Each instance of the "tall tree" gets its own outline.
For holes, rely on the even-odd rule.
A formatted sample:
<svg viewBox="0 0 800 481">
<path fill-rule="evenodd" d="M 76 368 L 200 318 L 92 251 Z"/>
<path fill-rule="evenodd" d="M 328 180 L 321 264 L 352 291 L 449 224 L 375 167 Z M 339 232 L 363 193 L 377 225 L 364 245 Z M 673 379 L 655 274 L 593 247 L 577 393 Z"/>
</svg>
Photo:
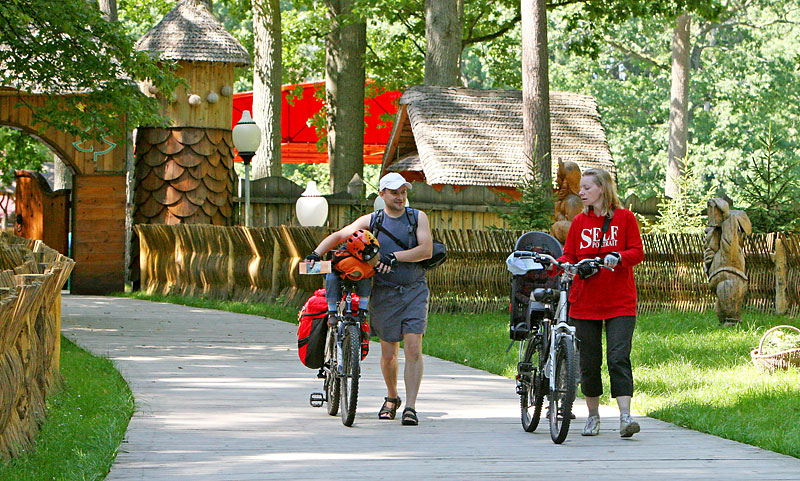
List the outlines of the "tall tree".
<svg viewBox="0 0 800 481">
<path fill-rule="evenodd" d="M 425 0 L 426 36 L 426 47 L 424 81 L 424 85 L 449 86 L 461 86 L 462 23 L 463 19 L 463 0 Z"/>
<path fill-rule="evenodd" d="M 521 0 L 522 28 L 522 86 L 523 108 L 523 152 L 526 159 L 538 168 L 540 186 L 552 186 L 551 159 L 550 109 L 549 104 L 549 78 L 547 32 L 547 16 L 545 0 Z"/>
<path fill-rule="evenodd" d="M 261 131 L 261 143 L 253 161 L 253 178 L 269 176 L 281 176 L 281 103 L 282 65 L 281 16 L 279 0 L 252 0 L 254 39 L 253 98 L 253 117 Z"/>
<path fill-rule="evenodd" d="M 117 4 L 116 0 L 99 0 L 98 3 L 104 19 L 110 22 L 118 22 Z"/>
<path fill-rule="evenodd" d="M 665 183 L 665 195 L 671 199 L 679 193 L 679 184 L 683 171 L 683 162 L 686 158 L 689 124 L 688 111 L 690 72 L 690 17 L 685 13 L 677 17 L 673 33 L 669 128 L 669 135 L 668 158 Z"/>
<path fill-rule="evenodd" d="M 363 178 L 363 153 L 365 78 L 366 24 L 354 11 L 355 0 L 325 0 L 332 24 L 326 40 L 326 85 L 328 154 L 331 179 L 331 189 L 333 193 L 344 191 L 355 173 Z"/>
</svg>

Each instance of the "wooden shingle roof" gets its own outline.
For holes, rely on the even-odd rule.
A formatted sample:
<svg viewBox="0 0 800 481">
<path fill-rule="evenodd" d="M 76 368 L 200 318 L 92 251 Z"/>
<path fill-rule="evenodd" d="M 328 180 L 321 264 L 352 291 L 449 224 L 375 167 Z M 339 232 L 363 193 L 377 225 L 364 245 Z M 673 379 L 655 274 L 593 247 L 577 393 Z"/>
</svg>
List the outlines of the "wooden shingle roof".
<svg viewBox="0 0 800 481">
<path fill-rule="evenodd" d="M 136 50 L 157 52 L 163 60 L 222 62 L 238 65 L 250 65 L 251 59 L 245 48 L 234 38 L 202 3 L 195 0 L 180 0 L 172 10 L 137 42 Z"/>
<path fill-rule="evenodd" d="M 485 90 L 445 87 L 414 86 L 406 90 L 400 100 L 400 105 L 383 160 L 382 173 L 393 171 L 411 174 L 408 178 L 424 179 L 429 185 L 475 185 L 501 187 L 516 187 L 529 171 L 523 153 L 522 95 L 520 91 L 508 90 Z M 602 167 L 614 173 L 615 169 L 595 100 L 591 96 L 562 92 L 550 92 L 553 179 L 555 179 L 558 160 L 576 162 L 582 171 L 591 167 Z"/>
</svg>

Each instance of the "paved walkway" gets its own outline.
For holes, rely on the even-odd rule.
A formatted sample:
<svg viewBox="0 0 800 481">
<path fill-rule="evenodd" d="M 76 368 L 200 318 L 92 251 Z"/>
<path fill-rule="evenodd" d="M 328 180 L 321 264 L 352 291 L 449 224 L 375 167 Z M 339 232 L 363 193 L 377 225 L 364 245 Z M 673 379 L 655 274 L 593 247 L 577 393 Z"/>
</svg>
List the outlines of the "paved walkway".
<svg viewBox="0 0 800 481">
<path fill-rule="evenodd" d="M 344 428 L 339 417 L 328 416 L 324 408 L 312 408 L 308 402 L 309 393 L 321 390 L 321 381 L 297 359 L 295 325 L 260 317 L 120 298 L 63 296 L 63 333 L 81 346 L 113 360 L 134 391 L 137 409 L 107 481 L 212 480 L 237 481 L 263 480 L 492 479 L 706 479 L 735 480 L 800 479 L 800 460 L 640 416 L 642 433 L 624 441 L 617 435 L 617 413 L 610 409 L 600 413 L 607 418 L 599 437 L 589 438 L 579 436 L 587 411 L 581 399 L 576 401 L 577 420 L 564 445 L 553 445 L 545 425 L 532 434 L 524 433 L 519 422 L 518 400 L 512 380 L 431 357 L 425 357 L 425 375 L 419 401 L 420 425 L 412 428 L 376 419 L 384 393 L 376 344 L 364 363 L 358 413 L 353 428 Z"/>
</svg>

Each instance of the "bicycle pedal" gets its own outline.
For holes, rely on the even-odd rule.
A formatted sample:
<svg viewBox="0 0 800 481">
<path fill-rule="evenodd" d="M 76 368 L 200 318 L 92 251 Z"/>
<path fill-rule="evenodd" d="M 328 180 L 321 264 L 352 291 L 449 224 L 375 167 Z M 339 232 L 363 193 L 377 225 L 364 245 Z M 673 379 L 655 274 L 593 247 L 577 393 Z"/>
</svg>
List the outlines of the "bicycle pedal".
<svg viewBox="0 0 800 481">
<path fill-rule="evenodd" d="M 525 389 L 523 385 L 520 383 L 518 383 L 516 387 L 516 391 L 517 395 L 522 395 L 525 393 Z"/>
<path fill-rule="evenodd" d="M 323 393 L 316 392 L 311 394 L 310 397 L 309 401 L 311 406 L 314 407 L 322 407 L 323 404 L 325 399 Z"/>
</svg>

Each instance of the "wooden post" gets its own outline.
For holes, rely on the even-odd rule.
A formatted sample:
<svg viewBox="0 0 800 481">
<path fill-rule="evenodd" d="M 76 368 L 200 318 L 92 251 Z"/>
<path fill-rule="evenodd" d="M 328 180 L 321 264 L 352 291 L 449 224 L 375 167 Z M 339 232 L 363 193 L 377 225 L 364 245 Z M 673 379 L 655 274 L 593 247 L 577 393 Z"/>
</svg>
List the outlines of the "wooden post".
<svg viewBox="0 0 800 481">
<path fill-rule="evenodd" d="M 272 258 L 271 292 L 270 296 L 273 300 L 277 297 L 280 291 L 280 279 L 279 274 L 281 267 L 280 252 L 281 254 L 280 243 L 276 235 L 274 238 Z"/>
<path fill-rule="evenodd" d="M 782 239 L 779 236 L 776 238 L 774 259 L 775 267 L 775 303 L 776 313 L 782 315 L 787 312 L 787 298 L 786 294 L 787 276 L 787 266 L 785 252 Z"/>
</svg>

